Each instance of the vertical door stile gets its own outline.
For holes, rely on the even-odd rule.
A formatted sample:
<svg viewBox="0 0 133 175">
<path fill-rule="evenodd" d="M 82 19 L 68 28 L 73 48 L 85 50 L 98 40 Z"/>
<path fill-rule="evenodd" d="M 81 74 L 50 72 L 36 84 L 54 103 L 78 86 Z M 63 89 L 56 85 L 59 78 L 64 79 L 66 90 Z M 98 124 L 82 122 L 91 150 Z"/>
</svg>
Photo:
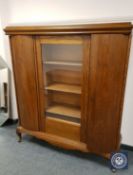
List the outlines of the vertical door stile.
<svg viewBox="0 0 133 175">
<path fill-rule="evenodd" d="M 90 52 L 91 42 L 90 36 L 84 36 L 83 39 L 83 59 L 82 76 L 82 89 L 81 106 L 81 141 L 86 143 L 87 141 L 87 134 L 86 136 L 87 131 L 88 109 L 89 93 L 89 72 Z"/>
<path fill-rule="evenodd" d="M 37 37 L 36 40 L 36 57 L 37 61 L 36 59 L 37 67 L 38 83 L 38 100 L 40 112 L 39 119 L 39 127 L 41 131 L 45 131 L 45 114 L 44 110 L 45 104 L 45 95 L 43 86 L 44 88 L 43 74 L 44 76 L 42 65 L 43 67 L 42 58 L 41 45 L 41 41 L 40 37 Z"/>
</svg>

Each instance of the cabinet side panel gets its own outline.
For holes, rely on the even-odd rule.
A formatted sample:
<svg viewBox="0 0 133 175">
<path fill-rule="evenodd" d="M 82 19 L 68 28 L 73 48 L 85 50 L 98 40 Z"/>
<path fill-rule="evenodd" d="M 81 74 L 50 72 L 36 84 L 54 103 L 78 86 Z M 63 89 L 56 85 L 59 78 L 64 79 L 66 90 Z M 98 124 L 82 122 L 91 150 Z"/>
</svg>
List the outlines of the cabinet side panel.
<svg viewBox="0 0 133 175">
<path fill-rule="evenodd" d="M 104 153 L 113 151 L 117 150 L 118 146 L 118 142 L 120 134 L 119 127 L 121 119 L 121 105 L 123 100 L 125 79 L 126 72 L 127 58 L 128 46 L 129 36 L 121 34 L 103 34 L 99 35 L 97 34 L 93 34 L 91 42 L 91 54 L 90 69 L 89 90 L 90 96 L 88 114 L 89 114 L 88 121 L 88 147 L 91 151 L 96 152 L 104 152 Z"/>
<path fill-rule="evenodd" d="M 17 101 L 18 105 L 18 109 L 20 121 L 20 125 L 24 127 L 25 129 L 34 130 L 38 130 L 38 118 L 37 99 L 37 95 L 36 80 L 35 69 L 35 65 L 34 60 L 35 62 L 34 47 L 34 41 L 32 37 L 30 36 L 22 36 L 16 35 L 18 36 L 12 36 L 10 39 L 11 44 L 12 56 L 13 65 L 15 81 L 16 89 Z"/>
</svg>

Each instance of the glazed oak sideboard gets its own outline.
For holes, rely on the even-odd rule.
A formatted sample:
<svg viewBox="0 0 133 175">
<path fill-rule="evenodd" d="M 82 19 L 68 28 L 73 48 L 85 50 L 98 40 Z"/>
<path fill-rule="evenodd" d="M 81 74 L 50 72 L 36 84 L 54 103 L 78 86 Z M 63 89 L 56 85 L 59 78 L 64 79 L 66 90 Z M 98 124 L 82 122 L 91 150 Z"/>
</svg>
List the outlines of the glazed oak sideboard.
<svg viewBox="0 0 133 175">
<path fill-rule="evenodd" d="M 5 33 L 9 36 L 11 49 L 16 91 L 17 103 L 19 118 L 19 126 L 16 128 L 20 141 L 22 133 L 25 133 L 48 142 L 54 145 L 65 149 L 78 150 L 97 154 L 108 158 L 111 152 L 118 151 L 120 146 L 121 139 L 120 132 L 124 94 L 130 46 L 132 25 L 129 23 L 110 23 L 106 24 L 89 24 L 81 25 L 47 26 L 9 26 L 4 29 Z"/>
</svg>

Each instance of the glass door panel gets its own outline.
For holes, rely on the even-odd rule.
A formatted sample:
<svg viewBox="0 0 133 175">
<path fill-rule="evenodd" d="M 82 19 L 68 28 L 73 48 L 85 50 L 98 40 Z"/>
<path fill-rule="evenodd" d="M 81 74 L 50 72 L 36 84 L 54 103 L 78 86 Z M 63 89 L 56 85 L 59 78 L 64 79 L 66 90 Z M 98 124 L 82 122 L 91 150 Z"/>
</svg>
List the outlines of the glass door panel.
<svg viewBox="0 0 133 175">
<path fill-rule="evenodd" d="M 60 39 L 56 38 L 58 39 L 47 39 L 41 44 L 43 69 L 44 83 L 45 97 L 46 101 L 45 110 L 45 116 L 48 117 L 61 118 L 59 119 L 75 122 L 80 123 L 81 115 L 81 84 L 82 74 L 83 50 L 83 46 L 82 39 L 66 40 L 68 39 Z"/>
</svg>

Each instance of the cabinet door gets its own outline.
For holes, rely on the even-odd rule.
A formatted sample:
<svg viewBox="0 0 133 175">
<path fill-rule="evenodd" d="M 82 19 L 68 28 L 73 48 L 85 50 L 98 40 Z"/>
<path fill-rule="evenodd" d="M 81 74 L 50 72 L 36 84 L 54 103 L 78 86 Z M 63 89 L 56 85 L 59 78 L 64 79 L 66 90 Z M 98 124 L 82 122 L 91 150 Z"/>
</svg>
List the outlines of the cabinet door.
<svg viewBox="0 0 133 175">
<path fill-rule="evenodd" d="M 86 142 L 86 136 L 85 138 L 86 128 L 86 106 L 85 104 L 88 99 L 87 93 L 87 88 L 88 86 L 86 80 L 88 79 L 88 70 L 89 56 L 90 36 L 46 36 L 44 37 L 38 37 L 36 41 L 37 54 L 37 58 L 39 81 L 40 100 L 41 112 L 41 127 L 40 127 L 42 131 L 47 132 L 72 139 L 72 138 L 79 141 Z M 86 83 L 84 86 L 84 80 Z"/>
<path fill-rule="evenodd" d="M 11 38 L 11 45 L 13 60 L 14 74 L 15 78 L 16 92 L 17 97 L 18 109 L 20 120 L 20 125 L 25 128 L 31 130 L 38 130 L 38 118 L 37 99 L 37 91 L 36 82 L 35 65 L 34 46 L 34 41 L 32 37 L 30 36 L 14 36 L 12 37 Z"/>
<path fill-rule="evenodd" d="M 90 70 L 89 88 L 89 102 L 88 115 L 89 113 L 88 120 L 88 129 L 87 133 L 88 137 L 88 147 L 90 151 L 97 152 L 101 152 L 105 153 L 113 151 L 117 149 L 119 141 L 120 133 L 121 111 L 123 99 L 124 91 L 124 86 L 126 73 L 127 61 L 128 46 L 129 36 L 121 34 L 93 34 L 91 40 L 91 48 L 90 67 L 89 65 Z"/>
</svg>

